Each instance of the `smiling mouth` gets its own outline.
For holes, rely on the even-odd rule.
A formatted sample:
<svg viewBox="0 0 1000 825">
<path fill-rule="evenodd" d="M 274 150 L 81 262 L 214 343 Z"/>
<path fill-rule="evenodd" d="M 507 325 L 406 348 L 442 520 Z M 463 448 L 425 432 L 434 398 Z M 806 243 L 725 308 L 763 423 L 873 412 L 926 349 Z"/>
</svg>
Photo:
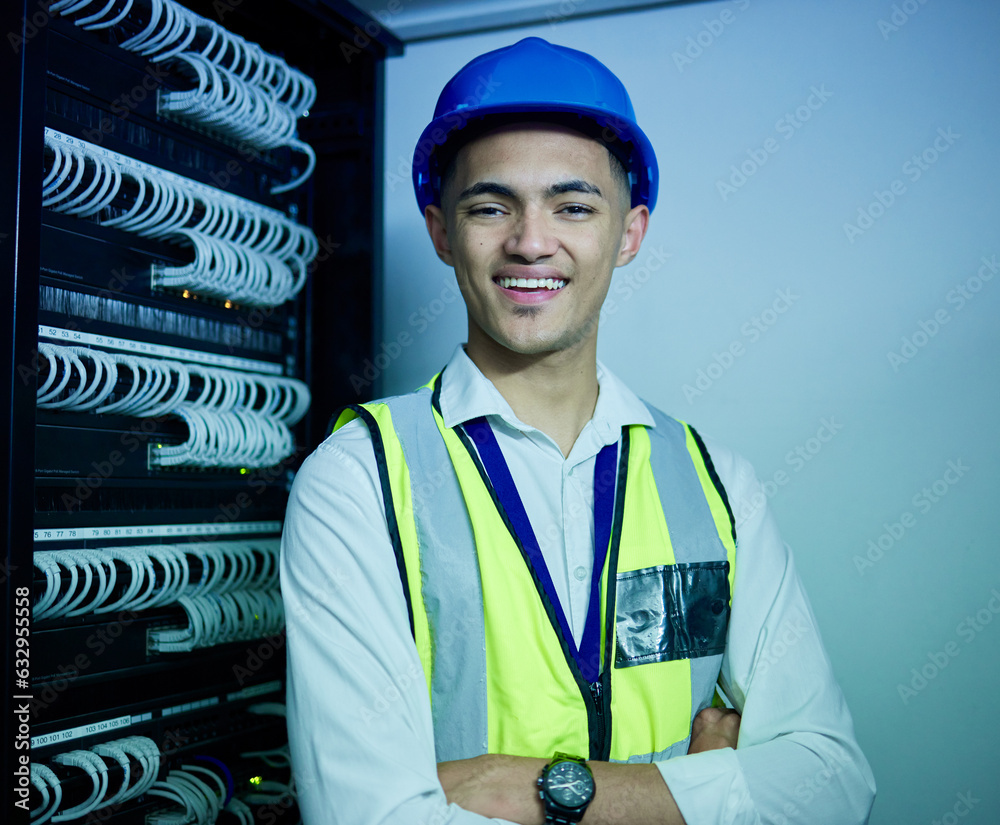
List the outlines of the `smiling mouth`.
<svg viewBox="0 0 1000 825">
<path fill-rule="evenodd" d="M 567 281 L 563 279 L 551 278 L 540 279 L 538 278 L 527 278 L 499 277 L 494 279 L 495 283 L 505 289 L 541 289 L 553 291 L 561 289 L 566 285 Z"/>
</svg>

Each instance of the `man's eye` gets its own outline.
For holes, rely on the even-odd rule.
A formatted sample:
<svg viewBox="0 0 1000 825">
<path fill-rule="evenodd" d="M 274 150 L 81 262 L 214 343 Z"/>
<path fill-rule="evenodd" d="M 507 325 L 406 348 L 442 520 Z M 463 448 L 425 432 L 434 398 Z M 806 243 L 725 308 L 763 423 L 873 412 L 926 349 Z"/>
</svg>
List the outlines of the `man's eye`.
<svg viewBox="0 0 1000 825">
<path fill-rule="evenodd" d="M 476 216 L 490 217 L 501 214 L 501 210 L 497 207 L 493 206 L 482 206 L 478 207 L 474 207 L 469 210 L 469 214 Z"/>
<path fill-rule="evenodd" d="M 590 207 L 579 204 L 571 204 L 566 206 L 561 210 L 564 212 L 573 215 L 584 215 L 591 214 L 595 211 Z"/>
</svg>

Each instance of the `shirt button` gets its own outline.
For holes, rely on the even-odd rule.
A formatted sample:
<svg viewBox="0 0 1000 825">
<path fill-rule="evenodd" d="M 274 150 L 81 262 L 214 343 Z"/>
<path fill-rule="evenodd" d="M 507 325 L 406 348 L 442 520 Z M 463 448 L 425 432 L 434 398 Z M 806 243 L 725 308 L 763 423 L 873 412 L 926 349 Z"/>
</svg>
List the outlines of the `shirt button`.
<svg viewBox="0 0 1000 825">
<path fill-rule="evenodd" d="M 582 581 L 586 579 L 587 575 L 587 569 L 583 566 L 579 566 L 575 569 L 574 574 L 577 580 Z"/>
</svg>

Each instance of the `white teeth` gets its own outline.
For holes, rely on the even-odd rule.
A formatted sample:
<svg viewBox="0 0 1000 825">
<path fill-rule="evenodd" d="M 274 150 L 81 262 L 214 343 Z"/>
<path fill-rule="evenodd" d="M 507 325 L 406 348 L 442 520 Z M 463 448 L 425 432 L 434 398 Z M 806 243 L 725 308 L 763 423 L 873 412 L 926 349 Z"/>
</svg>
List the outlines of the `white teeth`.
<svg viewBox="0 0 1000 825">
<path fill-rule="evenodd" d="M 566 280 L 549 278 L 548 279 L 524 278 L 503 277 L 498 279 L 498 284 L 504 288 L 510 288 L 514 287 L 534 289 L 539 288 L 544 288 L 550 290 L 557 290 L 562 288 L 566 284 Z"/>
</svg>

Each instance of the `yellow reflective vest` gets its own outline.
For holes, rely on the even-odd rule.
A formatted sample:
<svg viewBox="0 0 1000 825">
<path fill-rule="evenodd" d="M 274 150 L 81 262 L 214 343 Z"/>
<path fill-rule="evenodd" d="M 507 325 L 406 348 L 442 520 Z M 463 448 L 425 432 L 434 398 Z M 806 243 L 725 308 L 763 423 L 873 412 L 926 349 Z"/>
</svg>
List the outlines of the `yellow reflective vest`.
<svg viewBox="0 0 1000 825">
<path fill-rule="evenodd" d="M 601 676 L 595 683 L 587 682 L 570 653 L 548 599 L 497 500 L 475 448 L 462 427 L 445 427 L 438 402 L 441 376 L 417 392 L 343 409 L 333 429 L 356 417 L 364 420 L 371 434 L 385 506 L 385 516 L 430 697 L 438 762 L 490 753 L 543 757 L 561 751 L 609 761 L 652 761 L 686 753 L 694 714 L 713 702 L 728 626 L 736 547 L 734 520 L 725 492 L 701 439 L 692 428 L 650 407 L 656 427 L 623 427 L 615 486 L 615 505 L 610 542 L 601 578 Z"/>
</svg>

